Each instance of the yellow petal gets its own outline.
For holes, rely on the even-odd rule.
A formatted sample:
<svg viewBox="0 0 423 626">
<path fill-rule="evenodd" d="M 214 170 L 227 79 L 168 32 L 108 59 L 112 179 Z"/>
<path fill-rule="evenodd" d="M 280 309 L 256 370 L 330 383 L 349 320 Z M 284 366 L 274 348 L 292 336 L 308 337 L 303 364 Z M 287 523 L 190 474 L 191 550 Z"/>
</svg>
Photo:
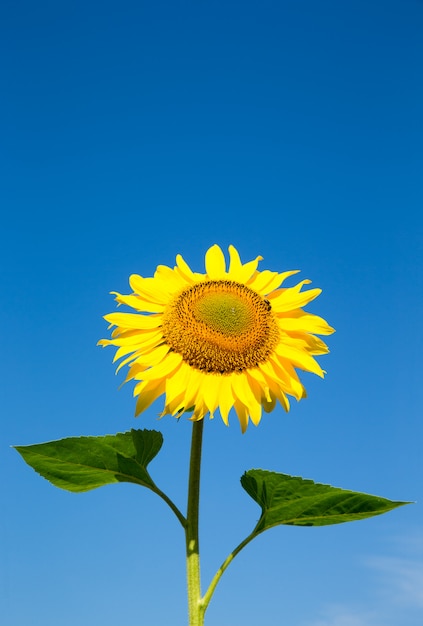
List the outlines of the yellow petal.
<svg viewBox="0 0 423 626">
<path fill-rule="evenodd" d="M 130 381 L 136 379 L 134 380 L 142 381 L 143 379 L 142 373 L 148 369 L 148 367 L 142 366 L 136 361 L 135 361 L 130 364 L 127 376 L 126 377 L 124 383 L 126 383 Z"/>
<path fill-rule="evenodd" d="M 290 408 L 290 403 L 288 398 L 286 394 L 282 391 L 276 383 L 270 380 L 271 392 L 279 401 L 282 406 L 286 412 L 289 412 Z"/>
<path fill-rule="evenodd" d="M 328 354 L 329 350 L 326 344 L 319 338 L 311 334 L 295 333 L 291 333 L 292 344 L 300 342 L 310 354 L 317 355 Z"/>
<path fill-rule="evenodd" d="M 161 287 L 161 283 L 153 278 L 144 278 L 138 275 L 134 274 L 130 276 L 129 281 L 131 287 L 134 292 L 145 299 L 154 303 L 158 303 L 164 305 L 169 301 L 169 290 L 167 285 L 164 291 Z"/>
<path fill-rule="evenodd" d="M 117 327 L 112 331 L 111 335 L 113 342 L 120 341 L 125 338 L 146 333 L 154 332 L 154 331 L 138 329 L 132 329 Z M 110 328 L 114 325 L 112 324 L 108 326 Z M 114 343 L 113 343 L 113 345 L 119 345 Z"/>
<path fill-rule="evenodd" d="M 156 328 L 161 325 L 162 316 L 125 313 L 112 313 L 104 316 L 104 319 L 111 324 L 129 329 L 136 329 L 147 330 Z"/>
<path fill-rule="evenodd" d="M 142 351 L 138 350 L 134 352 L 132 351 L 131 350 L 132 354 L 131 355 L 122 361 L 121 362 L 116 369 L 115 375 L 119 372 L 121 368 L 132 361 L 134 361 L 137 357 L 142 355 Z M 118 358 L 122 358 L 123 354 L 120 354 L 119 357 L 114 356 L 113 362 L 115 362 Z M 128 377 L 127 379 L 126 378 L 124 382 L 128 382 Z"/>
<path fill-rule="evenodd" d="M 158 313 L 164 311 L 164 305 L 162 304 L 149 302 L 138 295 L 122 295 L 115 292 L 111 292 L 116 294 L 115 300 L 120 304 L 126 305 L 136 310 L 141 311 L 153 313 Z"/>
<path fill-rule="evenodd" d="M 228 278 L 237 282 L 246 284 L 256 270 L 259 262 L 263 258 L 259 255 L 256 259 L 244 264 L 241 263 L 240 257 L 238 252 L 234 246 L 230 245 L 229 248 L 230 262 L 228 274 Z"/>
<path fill-rule="evenodd" d="M 169 298 L 185 284 L 179 275 L 169 268 L 166 268 L 173 273 L 172 275 L 166 274 L 159 269 L 166 266 L 163 266 L 159 266 L 156 271 L 154 277 L 144 278 L 141 279 L 141 283 L 136 280 L 132 280 L 132 275 L 130 282 L 132 288 L 135 293 L 147 300 L 165 305 L 169 302 Z"/>
<path fill-rule="evenodd" d="M 272 393 L 269 401 L 265 400 L 266 401 L 262 401 L 263 409 L 266 413 L 269 413 L 273 411 L 276 405 L 276 398 Z"/>
<path fill-rule="evenodd" d="M 156 380 L 160 378 L 164 378 L 172 373 L 178 367 L 182 360 L 182 356 L 174 352 L 169 352 L 166 356 L 162 362 L 154 366 L 142 373 L 142 380 Z"/>
<path fill-rule="evenodd" d="M 234 403 L 234 398 L 232 390 L 231 380 L 232 376 L 223 376 L 221 383 L 219 405 L 219 410 L 223 421 L 227 426 L 229 425 L 228 418 L 229 413 Z"/>
<path fill-rule="evenodd" d="M 153 345 L 163 341 L 163 336 L 161 330 L 157 331 L 148 331 L 132 330 L 123 336 L 118 336 L 117 338 L 109 340 L 105 339 L 99 340 L 98 345 L 105 346 L 109 345 L 118 346 L 132 346 L 133 351 L 139 347 Z"/>
<path fill-rule="evenodd" d="M 297 374 L 295 374 L 294 382 L 288 373 L 281 368 L 270 358 L 267 362 L 260 363 L 258 367 L 265 377 L 269 385 L 270 390 L 275 390 L 275 386 L 285 393 L 288 393 L 296 397 L 297 392 L 296 390 L 297 384 L 295 379 Z"/>
<path fill-rule="evenodd" d="M 261 418 L 261 403 L 258 402 L 250 388 L 247 377 L 243 374 L 239 374 L 231 377 L 232 387 L 235 397 L 241 402 L 242 402 L 247 409 L 249 415 L 256 426 Z"/>
<path fill-rule="evenodd" d="M 299 270 L 288 271 L 283 273 L 272 272 L 268 270 L 261 271 L 249 282 L 248 286 L 263 296 L 268 294 L 279 287 L 287 277 L 291 276 L 299 272 Z"/>
<path fill-rule="evenodd" d="M 166 353 L 169 351 L 169 347 L 160 339 L 158 341 L 154 338 L 149 342 L 141 343 L 136 346 L 123 346 L 118 348 L 112 362 L 115 362 L 128 354 L 132 351 L 136 357 L 140 357 L 139 360 L 149 364 L 150 363 L 149 354 L 157 348 L 162 348 L 164 353 Z"/>
<path fill-rule="evenodd" d="M 211 415 L 213 414 L 217 407 L 219 403 L 220 394 L 220 390 L 222 382 L 222 375 L 210 374 L 205 375 L 203 396 L 204 402 L 207 408 Z"/>
<path fill-rule="evenodd" d="M 157 381 L 149 381 L 144 383 L 140 383 L 135 387 L 134 392 L 134 396 L 138 395 L 136 405 L 135 416 L 137 416 L 143 411 L 149 407 L 157 398 L 165 392 L 165 383 L 162 379 Z"/>
<path fill-rule="evenodd" d="M 323 291 L 320 289 L 313 289 L 303 292 L 298 293 L 294 288 L 286 288 L 288 289 L 273 292 L 268 296 L 271 303 L 272 309 L 275 313 L 280 313 L 303 307 L 318 296 Z"/>
<path fill-rule="evenodd" d="M 188 409 L 196 405 L 198 394 L 199 389 L 204 379 L 204 374 L 197 370 L 192 368 L 188 365 L 183 362 L 181 367 L 189 369 L 190 374 L 188 378 L 188 382 L 185 389 L 185 407 Z"/>
<path fill-rule="evenodd" d="M 176 258 L 177 267 L 175 269 L 188 284 L 193 284 L 200 281 L 200 280 L 204 280 L 204 275 L 198 273 L 194 273 L 179 253 Z"/>
<path fill-rule="evenodd" d="M 257 399 L 261 404 L 264 410 L 269 414 L 275 407 L 276 401 L 276 397 L 270 390 L 269 384 L 262 372 L 261 372 L 258 367 L 247 370 L 247 374 L 251 389 Z"/>
<path fill-rule="evenodd" d="M 180 366 L 171 376 L 166 379 L 166 404 L 175 402 L 175 400 L 181 397 L 184 397 L 187 384 L 189 380 L 189 369 L 184 366 L 183 362 L 181 362 Z"/>
<path fill-rule="evenodd" d="M 172 293 L 176 290 L 180 290 L 187 286 L 186 280 L 175 270 L 164 265 L 159 265 L 156 270 L 154 276 L 154 280 L 157 281 L 165 287 Z"/>
<path fill-rule="evenodd" d="M 144 378 L 143 374 L 148 368 L 158 364 L 165 358 L 169 351 L 169 347 L 165 344 L 162 344 L 149 349 L 147 355 L 144 349 L 138 350 L 120 363 L 116 370 L 116 374 L 125 365 L 130 362 L 134 361 L 130 367 L 130 371 L 125 382 L 134 378 L 141 380 L 145 379 Z"/>
<path fill-rule="evenodd" d="M 288 393 L 293 396 L 298 400 L 305 397 L 305 390 L 299 378 L 297 373 L 291 363 L 286 359 L 281 358 L 276 352 L 269 360 L 270 365 L 273 369 L 277 377 L 282 381 L 281 388 L 285 393 Z"/>
<path fill-rule="evenodd" d="M 196 405 L 192 415 L 190 419 L 192 421 L 199 421 L 199 420 L 204 418 L 207 413 L 207 407 L 199 400 Z"/>
<path fill-rule="evenodd" d="M 221 249 L 217 244 L 215 244 L 207 250 L 205 257 L 205 264 L 207 275 L 210 280 L 222 280 L 227 279 L 225 258 Z"/>
<path fill-rule="evenodd" d="M 247 373 L 253 380 L 255 380 L 261 391 L 262 402 L 263 398 L 268 404 L 272 401 L 271 398 L 269 385 L 267 380 L 263 373 L 262 373 L 258 367 L 254 367 L 256 368 L 249 369 Z"/>
<path fill-rule="evenodd" d="M 137 357 L 137 363 L 144 367 L 152 367 L 157 365 L 163 361 L 169 353 L 169 346 L 166 344 L 160 344 L 162 345 L 150 348 L 147 353 L 143 350 L 141 355 Z"/>
<path fill-rule="evenodd" d="M 315 334 L 326 335 L 332 334 L 336 330 L 331 327 L 328 324 L 323 318 L 306 312 L 301 309 L 298 309 L 293 311 L 279 315 L 277 311 L 275 311 L 278 321 L 279 326 L 286 331 L 302 331 Z"/>
<path fill-rule="evenodd" d="M 244 434 L 248 426 L 248 420 L 249 418 L 247 409 L 241 401 L 237 400 L 235 400 L 234 406 L 241 428 L 242 433 Z"/>
<path fill-rule="evenodd" d="M 276 346 L 275 352 L 286 360 L 291 361 L 294 366 L 304 370 L 312 372 L 323 378 L 324 376 L 324 372 L 319 365 L 311 355 L 303 350 L 284 344 Z"/>
<path fill-rule="evenodd" d="M 289 334 L 285 334 L 281 342 L 285 346 L 290 346 L 313 355 L 327 354 L 329 351 L 327 345 L 319 338 L 308 333 L 296 332 L 290 332 Z"/>
</svg>

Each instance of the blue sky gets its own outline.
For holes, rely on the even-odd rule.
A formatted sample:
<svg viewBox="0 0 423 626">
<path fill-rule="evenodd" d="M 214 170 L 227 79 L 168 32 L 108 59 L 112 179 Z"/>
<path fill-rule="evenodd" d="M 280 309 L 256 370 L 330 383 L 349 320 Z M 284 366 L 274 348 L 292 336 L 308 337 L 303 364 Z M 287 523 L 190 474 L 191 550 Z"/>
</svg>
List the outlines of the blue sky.
<svg viewBox="0 0 423 626">
<path fill-rule="evenodd" d="M 324 292 L 308 309 L 326 318 L 338 331 L 327 340 L 332 353 L 319 360 L 328 373 L 325 380 L 303 375 L 309 396 L 286 414 L 279 408 L 242 436 L 235 415 L 227 429 L 219 419 L 206 423 L 201 520 L 204 585 L 233 547 L 253 529 L 259 510 L 238 485 L 243 470 L 260 467 L 418 504 L 366 521 L 319 529 L 280 527 L 261 535 L 240 554 L 222 579 L 206 618 L 206 626 L 398 626 L 419 626 L 423 615 L 422 413 L 421 388 L 422 317 L 423 3 L 417 0 L 210 2 L 23 2 L 3 2 L 0 12 L 1 80 L 0 162 L 2 221 L 0 240 L 2 306 L 1 449 L 3 511 L 0 522 L 0 615 L 7 626 L 48 626 L 187 623 L 183 535 L 169 511 L 153 494 L 131 485 L 112 486 L 77 496 L 54 488 L 28 468 L 9 446 L 79 435 L 102 435 L 136 427 L 161 429 L 165 439 L 164 449 L 150 467 L 156 482 L 184 508 L 190 429 L 188 421 L 156 420 L 162 405 L 160 400 L 136 421 L 131 386 L 117 390 L 124 376 L 114 377 L 113 352 L 95 347 L 108 326 L 101 317 L 115 308 L 109 291 L 127 292 L 129 274 L 151 275 L 158 264 L 172 265 L 178 252 L 198 271 L 203 271 L 204 251 L 214 243 L 237 246 L 244 261 L 263 255 L 261 267 L 279 271 L 298 269 Z"/>
</svg>

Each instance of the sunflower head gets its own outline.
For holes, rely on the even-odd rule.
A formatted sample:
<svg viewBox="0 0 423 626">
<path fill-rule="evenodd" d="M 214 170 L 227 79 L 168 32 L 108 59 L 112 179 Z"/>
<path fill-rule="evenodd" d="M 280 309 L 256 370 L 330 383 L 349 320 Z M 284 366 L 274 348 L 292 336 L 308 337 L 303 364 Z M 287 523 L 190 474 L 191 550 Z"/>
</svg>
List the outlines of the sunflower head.
<svg viewBox="0 0 423 626">
<path fill-rule="evenodd" d="M 270 412 L 278 401 L 289 411 L 289 395 L 299 400 L 307 395 L 297 373 L 297 369 L 312 372 L 320 376 L 325 374 L 313 356 L 328 353 L 327 345 L 315 335 L 328 335 L 335 331 L 322 318 L 304 311 L 303 307 L 320 294 L 320 289 L 301 290 L 311 281 L 305 279 L 292 287 L 281 287 L 286 278 L 298 272 L 292 271 L 281 273 L 256 270 L 261 257 L 243 264 L 236 249 L 229 245 L 229 268 L 219 246 L 214 245 L 205 253 L 205 274 L 193 272 L 181 256 L 177 255 L 175 268 L 159 265 L 153 277 L 130 276 L 131 295 L 115 293 L 118 304 L 128 305 L 134 312 L 108 314 L 104 317 L 114 329 L 110 339 L 102 339 L 98 344 L 118 347 L 113 361 L 122 359 L 118 367 L 129 365 L 126 381 L 135 380 L 136 416 L 160 396 L 165 395 L 164 414 L 180 417 L 186 411 L 192 412 L 191 420 L 201 420 L 208 412 L 212 418 L 217 409 L 226 425 L 230 410 L 234 407 L 244 433 L 250 419 L 257 426 L 263 411 Z"/>
</svg>

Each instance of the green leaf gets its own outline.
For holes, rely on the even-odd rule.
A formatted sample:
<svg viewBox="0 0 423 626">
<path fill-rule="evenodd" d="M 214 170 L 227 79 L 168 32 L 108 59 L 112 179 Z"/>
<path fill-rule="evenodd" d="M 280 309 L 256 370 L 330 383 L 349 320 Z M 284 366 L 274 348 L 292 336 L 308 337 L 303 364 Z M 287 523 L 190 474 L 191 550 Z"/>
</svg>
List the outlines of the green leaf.
<svg viewBox="0 0 423 626">
<path fill-rule="evenodd" d="M 163 438 L 160 432 L 147 430 L 132 430 L 128 432 L 96 437 L 74 437 L 28 446 L 16 446 L 15 448 L 32 468 L 57 487 L 73 492 L 83 492 L 112 483 L 123 482 L 135 483 L 158 491 L 147 470 L 148 463 L 157 455 L 162 445 Z"/>
<path fill-rule="evenodd" d="M 359 520 L 381 514 L 408 503 L 409 502 L 396 502 L 383 498 L 363 493 L 355 492 L 317 483 L 309 480 L 284 474 L 256 469 L 245 472 L 241 479 L 241 483 L 246 492 L 262 507 L 262 514 L 255 529 L 256 534 L 274 526 L 281 524 L 303 526 L 321 526 Z"/>
</svg>

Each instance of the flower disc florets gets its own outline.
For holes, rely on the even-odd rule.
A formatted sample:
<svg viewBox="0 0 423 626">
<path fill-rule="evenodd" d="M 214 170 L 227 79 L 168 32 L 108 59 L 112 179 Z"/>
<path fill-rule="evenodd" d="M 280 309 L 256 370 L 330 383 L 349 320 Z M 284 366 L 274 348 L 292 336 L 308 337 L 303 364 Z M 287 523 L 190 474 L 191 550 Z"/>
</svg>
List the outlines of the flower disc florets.
<svg viewBox="0 0 423 626">
<path fill-rule="evenodd" d="M 296 368 L 322 375 L 323 371 L 312 356 L 328 353 L 327 347 L 315 334 L 328 335 L 334 331 L 323 319 L 303 311 L 302 307 L 319 295 L 320 289 L 300 290 L 311 281 L 305 280 L 292 287 L 280 288 L 283 281 L 298 271 L 292 271 L 281 274 L 266 270 L 258 273 L 257 266 L 261 256 L 243 265 L 234 246 L 229 247 L 230 261 L 228 270 L 222 250 L 215 244 L 207 251 L 205 259 L 206 274 L 193 273 L 179 254 L 174 269 L 160 265 L 152 279 L 132 274 L 129 281 L 133 291 L 130 295 L 115 294 L 117 302 L 131 307 L 137 313 L 113 313 L 104 317 L 115 328 L 110 339 L 100 340 L 100 345 L 112 345 L 118 348 L 114 360 L 125 357 L 118 368 L 129 364 L 128 380 L 138 381 L 133 392 L 137 397 L 136 416 L 161 395 L 165 395 L 164 413 L 179 416 L 186 411 L 192 411 L 192 420 L 202 419 L 209 412 L 211 418 L 218 407 L 226 425 L 230 409 L 234 407 L 244 433 L 250 418 L 255 425 L 260 422 L 262 409 L 273 410 L 277 399 L 289 411 L 288 394 L 299 400 L 305 396 L 305 390 L 297 375 Z"/>
<path fill-rule="evenodd" d="M 270 305 L 256 293 L 244 285 L 231 281 L 205 281 L 197 284 L 183 291 L 166 308 L 163 317 L 163 336 L 166 343 L 176 352 L 180 354 L 185 362 L 192 367 L 204 372 L 218 374 L 229 374 L 256 367 L 261 363 L 265 362 L 279 340 L 279 331 L 270 309 Z"/>
</svg>

